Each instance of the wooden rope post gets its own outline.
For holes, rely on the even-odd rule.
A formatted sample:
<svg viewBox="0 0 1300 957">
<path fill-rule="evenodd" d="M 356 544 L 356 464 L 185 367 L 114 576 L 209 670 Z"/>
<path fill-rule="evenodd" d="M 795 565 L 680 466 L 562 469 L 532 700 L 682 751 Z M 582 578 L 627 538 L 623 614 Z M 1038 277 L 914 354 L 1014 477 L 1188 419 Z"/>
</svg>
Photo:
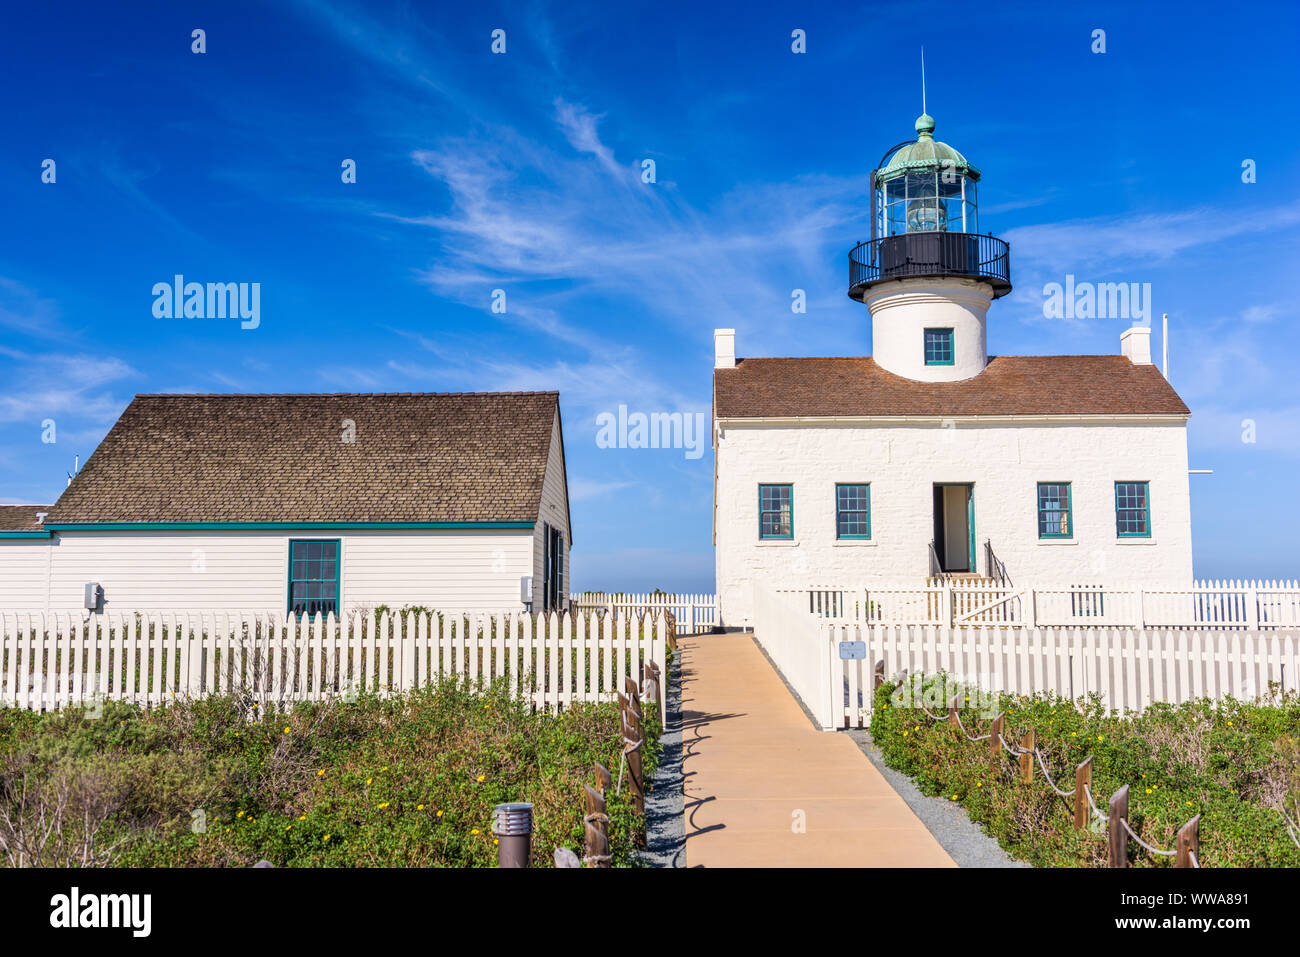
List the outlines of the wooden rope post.
<svg viewBox="0 0 1300 957">
<path fill-rule="evenodd" d="M 1092 779 L 1092 757 L 1090 756 L 1077 767 L 1075 778 L 1075 792 L 1074 827 L 1081 830 L 1087 826 L 1090 812 L 1090 806 L 1086 789 L 1091 787 Z"/>
<path fill-rule="evenodd" d="M 882 659 L 876 662 L 873 673 L 873 691 L 878 689 L 885 683 L 885 661 Z"/>
<path fill-rule="evenodd" d="M 657 665 L 650 661 L 644 661 L 642 665 L 642 682 L 645 700 L 657 703 L 659 699 L 658 688 L 659 673 Z"/>
<path fill-rule="evenodd" d="M 991 771 L 996 771 L 999 764 L 1002 741 L 1001 735 L 1003 724 L 1004 714 L 999 714 L 993 721 L 989 741 L 989 766 Z"/>
<path fill-rule="evenodd" d="M 595 786 L 597 790 L 603 794 L 608 790 L 612 783 L 612 777 L 608 769 L 604 767 L 599 761 L 594 762 L 594 770 Z"/>
<path fill-rule="evenodd" d="M 1033 752 L 1036 745 L 1035 731 L 1031 729 L 1023 737 L 1021 743 L 1021 752 L 1019 756 L 1019 764 L 1021 780 L 1025 783 L 1032 783 L 1034 758 Z"/>
<path fill-rule="evenodd" d="M 1192 858 L 1194 854 L 1199 861 L 1200 848 L 1199 837 L 1199 829 L 1200 815 L 1197 815 L 1186 823 L 1177 833 L 1175 867 L 1186 868 L 1193 868 Z"/>
<path fill-rule="evenodd" d="M 604 795 L 584 783 L 585 813 L 584 821 L 586 866 L 594 868 L 610 868 L 609 856 L 608 820 Z"/>
<path fill-rule="evenodd" d="M 625 686 L 628 692 L 627 705 L 624 711 L 623 731 L 630 789 L 632 794 L 634 808 L 638 814 L 644 815 L 644 784 L 641 749 L 640 743 L 643 739 L 643 730 L 640 709 L 640 703 L 635 683 L 629 676 Z"/>
<path fill-rule="evenodd" d="M 957 710 L 959 696 L 954 695 L 949 703 L 947 723 L 950 727 L 960 730 L 960 722 Z"/>
<path fill-rule="evenodd" d="M 1122 823 L 1127 820 L 1129 805 L 1129 787 L 1126 783 L 1111 797 L 1109 807 L 1108 836 L 1108 867 L 1115 868 L 1127 867 L 1127 833 Z"/>
</svg>

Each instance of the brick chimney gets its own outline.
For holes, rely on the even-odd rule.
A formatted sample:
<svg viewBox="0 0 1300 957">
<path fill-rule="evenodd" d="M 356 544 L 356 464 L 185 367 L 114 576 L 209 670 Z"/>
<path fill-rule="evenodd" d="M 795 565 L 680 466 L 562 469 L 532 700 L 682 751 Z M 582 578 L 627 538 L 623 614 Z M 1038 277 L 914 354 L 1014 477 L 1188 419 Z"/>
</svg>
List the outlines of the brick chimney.
<svg viewBox="0 0 1300 957">
<path fill-rule="evenodd" d="M 1136 365 L 1143 365 L 1152 364 L 1150 339 L 1151 335 L 1151 329 L 1149 325 L 1138 325 L 1128 329 L 1121 334 L 1121 353 Z"/>
<path fill-rule="evenodd" d="M 715 329 L 714 337 L 715 345 L 715 369 L 726 369 L 735 367 L 735 329 Z"/>
</svg>

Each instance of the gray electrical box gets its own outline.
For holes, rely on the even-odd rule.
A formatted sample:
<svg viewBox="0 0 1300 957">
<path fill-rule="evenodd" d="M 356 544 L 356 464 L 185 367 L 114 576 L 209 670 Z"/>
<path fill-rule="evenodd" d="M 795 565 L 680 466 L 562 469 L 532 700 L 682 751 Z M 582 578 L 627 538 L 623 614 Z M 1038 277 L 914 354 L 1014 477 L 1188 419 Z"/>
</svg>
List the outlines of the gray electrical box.
<svg viewBox="0 0 1300 957">
<path fill-rule="evenodd" d="M 84 585 L 84 606 L 86 610 L 97 611 L 103 596 L 103 592 L 99 583 L 91 582 Z"/>
<path fill-rule="evenodd" d="M 523 576 L 520 580 L 521 591 L 520 592 L 520 599 L 523 604 L 528 605 L 532 603 L 532 576 Z"/>
</svg>

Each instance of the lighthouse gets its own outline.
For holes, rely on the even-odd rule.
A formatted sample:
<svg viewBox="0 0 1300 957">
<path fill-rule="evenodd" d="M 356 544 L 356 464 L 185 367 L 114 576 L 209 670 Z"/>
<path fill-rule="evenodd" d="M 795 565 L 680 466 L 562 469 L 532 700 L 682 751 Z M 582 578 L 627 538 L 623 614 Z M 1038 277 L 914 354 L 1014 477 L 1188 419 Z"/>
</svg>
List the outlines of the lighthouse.
<svg viewBox="0 0 1300 957">
<path fill-rule="evenodd" d="M 973 378 L 988 364 L 986 319 L 989 303 L 1011 291 L 1008 243 L 979 230 L 977 187 L 981 174 L 958 150 L 934 138 L 935 120 L 925 112 L 915 122 L 916 138 L 889 149 L 871 175 L 871 237 L 850 251 L 850 297 L 865 304 L 872 318 L 873 359 L 885 371 L 921 382 L 950 382 Z"/>
</svg>

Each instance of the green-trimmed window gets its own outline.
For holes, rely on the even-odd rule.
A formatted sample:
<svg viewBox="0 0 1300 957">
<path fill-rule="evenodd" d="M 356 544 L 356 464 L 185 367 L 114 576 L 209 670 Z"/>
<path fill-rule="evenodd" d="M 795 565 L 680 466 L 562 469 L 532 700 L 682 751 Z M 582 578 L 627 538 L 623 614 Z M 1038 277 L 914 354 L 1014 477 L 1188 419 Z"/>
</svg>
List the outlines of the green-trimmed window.
<svg viewBox="0 0 1300 957">
<path fill-rule="evenodd" d="M 1037 486 L 1038 533 L 1039 539 L 1049 539 L 1056 538 L 1067 539 L 1072 537 L 1072 504 L 1070 483 L 1046 483 L 1040 482 Z"/>
<path fill-rule="evenodd" d="M 870 484 L 836 484 L 836 530 L 838 539 L 869 539 L 871 535 L 870 526 Z"/>
<path fill-rule="evenodd" d="M 339 614 L 339 564 L 340 540 L 290 540 L 289 597 L 289 610 L 292 614 L 309 616 Z"/>
<path fill-rule="evenodd" d="M 1115 482 L 1115 489 L 1117 536 L 1121 538 L 1151 537 L 1150 513 L 1149 482 Z"/>
<path fill-rule="evenodd" d="M 759 539 L 793 539 L 793 508 L 792 485 L 787 484 L 759 485 Z"/>
<path fill-rule="evenodd" d="M 950 328 L 926 328 L 924 332 L 924 361 L 926 365 L 954 365 L 954 351 L 953 344 L 954 330 Z"/>
</svg>

